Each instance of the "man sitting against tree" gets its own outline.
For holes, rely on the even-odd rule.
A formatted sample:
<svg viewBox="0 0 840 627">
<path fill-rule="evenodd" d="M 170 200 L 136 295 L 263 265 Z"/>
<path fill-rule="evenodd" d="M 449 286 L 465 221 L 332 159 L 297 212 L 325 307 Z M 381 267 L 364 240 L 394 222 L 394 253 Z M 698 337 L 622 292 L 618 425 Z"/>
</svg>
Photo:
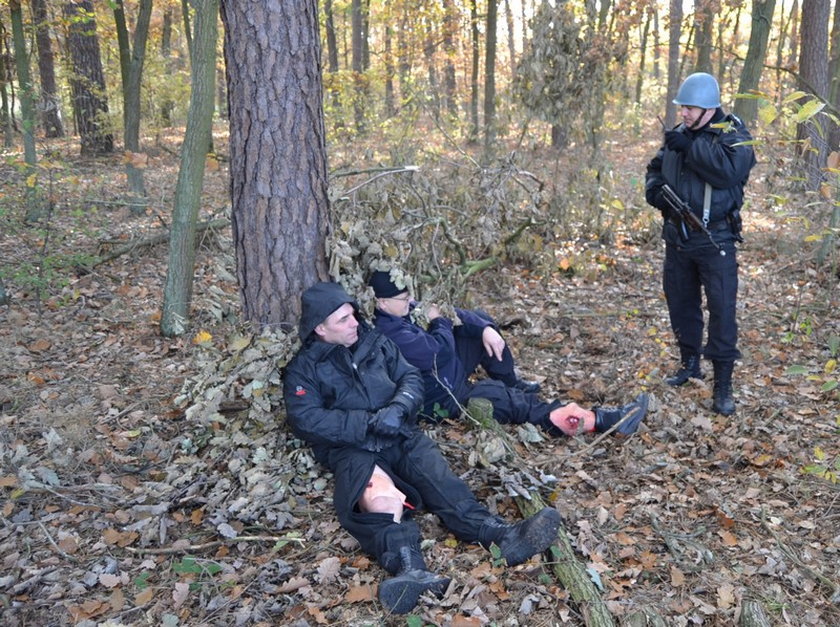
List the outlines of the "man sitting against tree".
<svg viewBox="0 0 840 627">
<path fill-rule="evenodd" d="M 647 410 L 648 396 L 642 393 L 632 402 L 619 408 L 599 408 L 587 410 L 573 403 L 563 406 L 559 401 L 545 402 L 536 394 L 540 386 L 517 377 L 514 357 L 492 318 L 484 312 L 460 309 L 455 310 L 461 324 L 456 326 L 434 304 L 423 307 L 430 326 L 426 330 L 412 320 L 411 313 L 417 305 L 405 284 L 394 279 L 390 272 L 374 271 L 368 282 L 373 289 L 376 300 L 374 326 L 396 344 L 407 361 L 419 369 L 423 375 L 425 402 L 422 415 L 435 422 L 445 417 L 459 415 L 471 397 L 488 399 L 493 404 L 493 416 L 500 423 L 531 423 L 539 426 L 552 435 L 574 435 L 579 432 L 604 432 L 614 428 L 617 434 L 628 435 L 636 431 Z M 471 383 L 470 378 L 480 364 L 489 377 Z"/>
<path fill-rule="evenodd" d="M 334 473 L 334 504 L 341 525 L 358 540 L 363 550 L 374 556 L 392 577 L 380 583 L 378 597 L 387 610 L 398 615 L 412 610 L 423 591 L 442 596 L 451 580 L 428 571 L 421 552 L 419 527 L 411 518 L 412 511 L 423 507 L 434 513 L 460 540 L 497 546 L 509 566 L 519 564 L 546 550 L 555 541 L 561 518 L 556 510 L 548 507 L 526 520 L 512 525 L 493 515 L 478 502 L 466 484 L 453 473 L 437 447 L 417 426 L 417 413 L 423 403 L 423 380 L 418 370 L 406 362 L 396 345 L 363 321 L 356 304 L 338 283 L 318 283 L 304 292 L 299 332 L 303 345 L 284 371 L 284 396 L 288 421 L 294 433 L 311 445 L 316 459 Z"/>
</svg>

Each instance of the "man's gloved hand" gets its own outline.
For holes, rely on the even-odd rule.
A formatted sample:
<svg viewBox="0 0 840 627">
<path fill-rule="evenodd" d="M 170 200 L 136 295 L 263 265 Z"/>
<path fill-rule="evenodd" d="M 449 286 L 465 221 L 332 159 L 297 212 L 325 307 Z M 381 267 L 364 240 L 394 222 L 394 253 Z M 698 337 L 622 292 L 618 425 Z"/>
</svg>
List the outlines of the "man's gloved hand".
<svg viewBox="0 0 840 627">
<path fill-rule="evenodd" d="M 372 414 L 368 424 L 368 430 L 375 434 L 389 437 L 393 437 L 398 435 L 402 426 L 405 413 L 403 408 L 395 404 L 389 404 Z"/>
<path fill-rule="evenodd" d="M 665 132 L 665 144 L 670 150 L 678 152 L 685 152 L 689 150 L 692 144 L 691 138 L 686 134 L 677 130 L 670 130 Z"/>
</svg>

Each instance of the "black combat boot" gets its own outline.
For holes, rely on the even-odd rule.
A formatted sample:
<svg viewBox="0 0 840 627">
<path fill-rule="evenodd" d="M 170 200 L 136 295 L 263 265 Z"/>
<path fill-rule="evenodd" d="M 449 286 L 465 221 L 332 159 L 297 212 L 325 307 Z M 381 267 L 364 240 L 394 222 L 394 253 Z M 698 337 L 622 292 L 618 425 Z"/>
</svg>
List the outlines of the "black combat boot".
<svg viewBox="0 0 840 627">
<path fill-rule="evenodd" d="M 714 372 L 713 411 L 726 416 L 732 415 L 735 411 L 735 404 L 732 393 L 732 374 L 734 365 L 734 361 L 713 361 Z"/>
<path fill-rule="evenodd" d="M 492 543 L 499 547 L 502 556 L 506 561 L 508 566 L 514 566 L 526 561 L 536 554 L 544 551 L 553 544 L 556 539 L 561 520 L 559 513 L 554 508 L 546 507 L 532 517 L 515 524 L 509 524 L 497 518 L 490 518 L 483 523 L 479 532 L 479 542 L 488 549 Z"/>
<path fill-rule="evenodd" d="M 687 382 L 689 378 L 703 379 L 703 376 L 700 365 L 700 355 L 695 353 L 687 353 L 681 351 L 681 367 L 674 375 L 665 378 L 665 382 L 669 385 L 677 387 L 682 385 Z"/>
<path fill-rule="evenodd" d="M 626 418 L 624 422 L 613 432 L 618 435 L 629 435 L 636 432 L 647 411 L 649 400 L 648 394 L 642 392 L 634 401 L 617 408 L 595 408 L 595 431 L 601 433 L 605 432 Z"/>
<path fill-rule="evenodd" d="M 450 584 L 450 578 L 437 575 L 429 571 L 418 547 L 410 546 L 402 546 L 397 554 L 392 554 L 391 559 L 386 560 L 385 567 L 395 576 L 380 583 L 378 592 L 379 600 L 386 609 L 394 614 L 404 614 L 410 612 L 415 606 L 420 595 L 425 591 L 429 591 L 441 598 Z"/>
</svg>

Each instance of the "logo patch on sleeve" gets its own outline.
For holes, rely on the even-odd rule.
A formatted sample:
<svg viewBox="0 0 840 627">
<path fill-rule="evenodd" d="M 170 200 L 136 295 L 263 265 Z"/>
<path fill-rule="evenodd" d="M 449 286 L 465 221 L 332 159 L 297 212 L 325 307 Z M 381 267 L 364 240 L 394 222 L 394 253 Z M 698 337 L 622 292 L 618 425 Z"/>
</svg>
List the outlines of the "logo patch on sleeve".
<svg viewBox="0 0 840 627">
<path fill-rule="evenodd" d="M 301 386 L 296 386 L 295 393 L 296 396 L 303 396 L 307 393 L 305 389 Z"/>
</svg>

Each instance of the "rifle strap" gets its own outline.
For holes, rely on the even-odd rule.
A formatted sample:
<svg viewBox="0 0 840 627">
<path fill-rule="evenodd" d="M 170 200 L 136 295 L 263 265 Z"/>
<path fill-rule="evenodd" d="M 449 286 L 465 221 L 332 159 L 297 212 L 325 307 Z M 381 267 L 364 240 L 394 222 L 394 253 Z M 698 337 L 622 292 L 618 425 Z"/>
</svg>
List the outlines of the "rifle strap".
<svg viewBox="0 0 840 627">
<path fill-rule="evenodd" d="M 709 183 L 705 183 L 704 195 L 703 208 L 703 214 L 702 219 L 704 227 L 708 228 L 710 212 L 712 189 L 711 185 Z"/>
</svg>

